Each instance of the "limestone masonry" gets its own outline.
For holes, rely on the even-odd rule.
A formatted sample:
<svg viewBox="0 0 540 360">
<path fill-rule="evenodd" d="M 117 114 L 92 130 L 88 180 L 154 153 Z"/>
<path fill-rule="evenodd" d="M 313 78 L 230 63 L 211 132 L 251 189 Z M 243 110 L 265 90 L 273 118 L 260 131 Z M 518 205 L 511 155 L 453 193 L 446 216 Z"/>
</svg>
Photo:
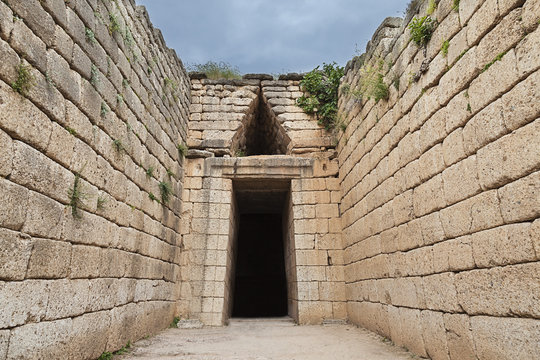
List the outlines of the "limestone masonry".
<svg viewBox="0 0 540 360">
<path fill-rule="evenodd" d="M 327 131 L 295 104 L 303 94 L 299 75 L 291 74 L 276 80 L 266 75 L 249 75 L 240 80 L 210 80 L 199 74 L 188 75 L 174 51 L 167 48 L 159 30 L 153 27 L 144 8 L 129 0 L 0 0 L 0 359 L 92 359 L 168 327 L 176 316 L 183 326 L 225 326 L 231 317 L 290 315 L 299 325 L 347 321 L 378 333 L 423 358 L 451 360 L 540 359 L 540 0 L 459 0 L 440 0 L 431 16 L 438 24 L 425 50 L 412 42 L 408 22 L 427 14 L 430 1 L 415 1 L 405 19 L 387 18 L 377 30 L 364 55 L 349 62 L 340 88 L 338 129 Z M 380 72 L 389 88 L 389 99 L 376 101 L 356 93 L 373 71 Z"/>
</svg>

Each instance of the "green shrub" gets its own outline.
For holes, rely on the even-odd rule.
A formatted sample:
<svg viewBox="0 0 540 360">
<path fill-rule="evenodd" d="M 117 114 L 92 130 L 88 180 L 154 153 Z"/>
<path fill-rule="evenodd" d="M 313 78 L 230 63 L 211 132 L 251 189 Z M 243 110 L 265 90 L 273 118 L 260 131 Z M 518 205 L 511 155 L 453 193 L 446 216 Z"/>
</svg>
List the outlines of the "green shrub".
<svg viewBox="0 0 540 360">
<path fill-rule="evenodd" d="M 323 63 L 323 68 L 321 71 L 319 66 L 304 76 L 304 78 L 300 83 L 303 91 L 308 92 L 297 100 L 297 104 L 307 113 L 316 115 L 320 125 L 322 125 L 328 130 L 332 129 L 335 124 L 338 108 L 338 92 L 340 81 L 344 74 L 344 68 L 339 66 L 335 62 L 331 64 Z"/>
<path fill-rule="evenodd" d="M 414 18 L 409 25 L 409 28 L 411 32 L 411 38 L 417 45 L 421 47 L 425 47 L 431 38 L 433 32 L 436 24 L 436 22 L 428 16 L 426 16 L 419 18 Z"/>
<path fill-rule="evenodd" d="M 241 75 L 239 70 L 236 66 L 232 66 L 231 64 L 221 61 L 221 62 L 208 61 L 207 63 L 203 64 L 189 64 L 187 67 L 188 71 L 195 72 L 205 73 L 208 78 L 213 80 L 224 79 L 240 79 Z"/>
</svg>

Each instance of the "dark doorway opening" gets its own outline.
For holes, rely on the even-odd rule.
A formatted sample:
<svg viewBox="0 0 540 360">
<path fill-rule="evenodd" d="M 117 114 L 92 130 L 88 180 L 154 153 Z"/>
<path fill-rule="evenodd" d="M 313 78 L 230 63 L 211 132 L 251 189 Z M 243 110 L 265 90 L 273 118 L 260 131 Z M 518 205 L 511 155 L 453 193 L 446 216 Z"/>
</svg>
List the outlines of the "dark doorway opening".
<svg viewBox="0 0 540 360">
<path fill-rule="evenodd" d="M 287 305 L 287 289 L 281 214 L 241 214 L 239 228 L 234 297 L 232 317 L 273 317 L 286 316 L 288 312 Z"/>
<path fill-rule="evenodd" d="M 234 185 L 237 230 L 234 251 L 233 281 L 232 308 L 231 316 L 236 317 L 280 317 L 288 315 L 288 276 L 285 252 L 289 242 L 288 236 L 289 214 L 287 206 L 290 192 L 290 181 L 268 179 L 262 180 L 245 180 L 235 180 Z"/>
</svg>

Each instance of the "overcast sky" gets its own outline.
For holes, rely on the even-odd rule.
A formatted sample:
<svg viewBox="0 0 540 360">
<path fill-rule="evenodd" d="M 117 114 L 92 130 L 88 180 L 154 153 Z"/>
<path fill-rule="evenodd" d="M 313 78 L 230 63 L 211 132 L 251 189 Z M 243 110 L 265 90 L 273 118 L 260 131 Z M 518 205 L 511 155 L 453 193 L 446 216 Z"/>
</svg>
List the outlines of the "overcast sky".
<svg viewBox="0 0 540 360">
<path fill-rule="evenodd" d="M 319 64 L 335 61 L 344 66 L 354 55 L 365 52 L 365 46 L 384 18 L 391 16 L 402 16 L 408 1 L 400 0 L 136 0 L 137 4 L 146 6 L 154 25 L 162 30 L 168 46 L 175 49 L 184 64 L 203 63 L 210 61 L 224 61 L 237 66 L 242 73 L 266 73 L 275 74 L 310 71 Z"/>
</svg>

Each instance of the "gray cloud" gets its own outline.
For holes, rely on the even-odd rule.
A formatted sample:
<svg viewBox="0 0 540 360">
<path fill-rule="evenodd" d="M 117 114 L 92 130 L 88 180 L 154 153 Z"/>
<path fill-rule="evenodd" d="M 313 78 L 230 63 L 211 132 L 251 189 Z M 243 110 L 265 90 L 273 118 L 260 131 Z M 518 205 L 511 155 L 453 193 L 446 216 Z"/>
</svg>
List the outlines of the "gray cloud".
<svg viewBox="0 0 540 360">
<path fill-rule="evenodd" d="M 254 0 L 203 0 L 199 1 L 177 0 L 137 0 L 138 4 L 145 5 L 155 26 L 161 29 L 169 47 L 174 48 L 185 63 L 204 63 L 209 60 L 228 62 L 239 67 L 243 73 L 259 72 L 268 73 L 279 73 L 293 71 L 308 71 L 321 63 L 335 61 L 342 65 L 355 55 L 356 46 L 363 52 L 367 42 L 385 17 L 392 16 L 401 16 L 406 4 L 401 0 L 382 0 L 378 1 L 356 0 L 276 0 L 272 1 Z"/>
</svg>

